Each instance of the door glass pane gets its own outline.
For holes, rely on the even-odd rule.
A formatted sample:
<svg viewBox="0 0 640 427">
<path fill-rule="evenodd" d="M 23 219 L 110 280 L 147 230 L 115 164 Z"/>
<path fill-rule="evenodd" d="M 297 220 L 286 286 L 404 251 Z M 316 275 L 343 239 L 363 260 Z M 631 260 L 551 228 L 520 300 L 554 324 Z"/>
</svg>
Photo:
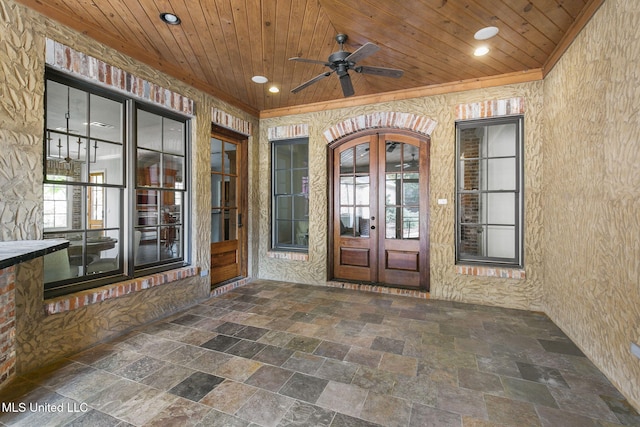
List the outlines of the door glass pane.
<svg viewBox="0 0 640 427">
<path fill-rule="evenodd" d="M 398 198 L 398 194 L 397 190 L 401 185 L 401 174 L 389 173 L 386 176 L 385 195 L 386 205 L 397 205 L 401 202 Z"/>
<path fill-rule="evenodd" d="M 215 138 L 211 138 L 210 145 L 211 154 L 210 155 L 210 167 L 212 172 L 222 172 L 222 141 Z"/>
<path fill-rule="evenodd" d="M 237 209 L 230 209 L 225 211 L 226 212 L 225 223 L 225 232 L 226 240 L 237 240 L 237 224 L 238 214 Z"/>
<path fill-rule="evenodd" d="M 347 235 L 354 236 L 355 234 L 354 223 L 355 225 L 355 216 L 354 211 L 352 207 L 340 207 L 340 235 Z"/>
<path fill-rule="evenodd" d="M 420 196 L 419 189 L 419 175 L 412 173 L 405 173 L 403 177 L 403 205 L 419 205 Z"/>
<path fill-rule="evenodd" d="M 371 222 L 370 217 L 371 219 L 370 209 L 367 205 L 366 207 L 356 207 L 356 219 L 357 219 L 355 223 L 356 227 L 356 234 L 364 237 L 368 237 L 370 232 Z"/>
<path fill-rule="evenodd" d="M 419 210 L 420 196 L 418 147 L 408 144 L 391 142 L 387 141 L 385 154 L 386 158 L 385 197 L 385 239 L 419 239 Z"/>
<path fill-rule="evenodd" d="M 369 180 L 370 182 L 370 178 L 367 174 L 366 176 L 357 176 L 355 179 L 355 205 L 369 205 L 370 189 Z"/>
<path fill-rule="evenodd" d="M 225 202 L 226 206 L 228 206 L 233 208 L 237 207 L 237 178 L 233 176 L 225 176 L 225 192 L 226 198 Z"/>
<path fill-rule="evenodd" d="M 391 141 L 387 141 L 385 145 L 386 148 L 385 153 L 386 172 L 400 172 L 402 167 L 402 154 L 403 150 L 402 147 L 404 144 L 397 142 Z"/>
<path fill-rule="evenodd" d="M 355 147 L 355 173 L 369 173 L 370 159 L 370 152 L 369 143 L 363 143 Z"/>
<path fill-rule="evenodd" d="M 236 145 L 231 143 L 225 142 L 224 145 L 224 165 L 223 169 L 225 173 L 231 174 L 235 174 L 236 170 L 237 154 Z"/>
<path fill-rule="evenodd" d="M 399 208 L 395 207 L 387 207 L 385 210 L 385 225 L 386 229 L 385 236 L 388 239 L 397 239 L 401 232 L 401 228 L 398 223 L 399 217 Z"/>
<path fill-rule="evenodd" d="M 211 203 L 212 209 L 218 209 L 223 206 L 222 199 L 222 175 L 212 174 L 211 177 Z"/>
<path fill-rule="evenodd" d="M 340 174 L 352 174 L 354 171 L 354 149 L 347 149 L 340 154 Z"/>
<path fill-rule="evenodd" d="M 415 146 L 408 144 L 402 144 L 403 148 L 403 164 L 402 168 L 404 172 L 413 171 L 418 171 L 419 167 L 418 152 L 419 148 Z"/>
<path fill-rule="evenodd" d="M 419 239 L 419 207 L 405 207 L 403 210 L 402 233 L 402 239 Z"/>
<path fill-rule="evenodd" d="M 223 227 L 224 223 L 223 218 L 223 211 L 219 209 L 215 209 L 217 210 L 212 210 L 211 215 L 211 243 L 215 243 L 223 241 Z"/>
<path fill-rule="evenodd" d="M 341 205 L 353 205 L 355 200 L 355 178 L 352 176 L 341 176 L 340 179 L 340 201 Z"/>
</svg>

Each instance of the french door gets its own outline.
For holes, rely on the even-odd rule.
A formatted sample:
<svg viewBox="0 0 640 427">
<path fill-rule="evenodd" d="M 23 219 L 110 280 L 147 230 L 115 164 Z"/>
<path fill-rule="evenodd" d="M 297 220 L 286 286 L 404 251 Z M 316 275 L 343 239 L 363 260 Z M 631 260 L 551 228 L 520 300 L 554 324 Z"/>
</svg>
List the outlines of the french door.
<svg viewBox="0 0 640 427">
<path fill-rule="evenodd" d="M 242 221 L 246 219 L 247 199 L 246 181 L 247 182 L 246 140 L 242 140 L 222 134 L 213 133 L 211 139 L 211 152 L 210 157 L 211 169 L 211 285 L 213 286 L 238 277 L 246 276 L 247 266 L 247 240 Z"/>
<path fill-rule="evenodd" d="M 333 278 L 338 279 L 428 290 L 429 285 L 429 223 L 428 142 L 407 135 L 390 133 L 361 136 L 344 143 L 333 149 L 332 164 L 333 193 L 332 204 L 332 260 Z"/>
</svg>

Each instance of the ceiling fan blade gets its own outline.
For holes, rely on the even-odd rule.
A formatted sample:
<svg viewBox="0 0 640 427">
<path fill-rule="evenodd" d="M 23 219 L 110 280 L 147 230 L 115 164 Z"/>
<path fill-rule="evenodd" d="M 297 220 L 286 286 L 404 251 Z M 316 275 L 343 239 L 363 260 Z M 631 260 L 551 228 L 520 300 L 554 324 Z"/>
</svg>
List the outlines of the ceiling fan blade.
<svg viewBox="0 0 640 427">
<path fill-rule="evenodd" d="M 404 74 L 403 70 L 381 67 L 359 66 L 354 69 L 356 72 L 386 77 L 400 78 Z"/>
<path fill-rule="evenodd" d="M 302 84 L 291 90 L 291 92 L 295 94 L 296 93 L 316 82 L 328 76 L 333 72 L 331 71 L 327 71 L 317 76 Z"/>
<path fill-rule="evenodd" d="M 344 97 L 348 97 L 354 95 L 354 90 L 350 77 L 348 73 L 345 74 L 341 76 L 340 77 L 340 81 Z"/>
<path fill-rule="evenodd" d="M 288 59 L 291 61 L 302 62 L 306 63 L 310 63 L 324 65 L 328 66 L 329 64 L 325 61 L 316 60 L 303 58 L 297 57 L 293 57 Z"/>
<path fill-rule="evenodd" d="M 377 52 L 380 48 L 376 45 L 372 43 L 368 42 L 362 46 L 345 58 L 345 61 L 356 63 L 361 60 Z"/>
</svg>

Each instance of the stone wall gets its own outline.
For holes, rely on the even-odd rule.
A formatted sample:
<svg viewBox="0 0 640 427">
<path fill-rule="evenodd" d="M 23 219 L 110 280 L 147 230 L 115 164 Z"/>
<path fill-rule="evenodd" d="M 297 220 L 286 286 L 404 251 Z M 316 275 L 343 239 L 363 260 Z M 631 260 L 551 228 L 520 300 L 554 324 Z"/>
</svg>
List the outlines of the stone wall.
<svg viewBox="0 0 640 427">
<path fill-rule="evenodd" d="M 328 139 L 368 126 L 361 118 L 385 116 L 386 112 L 400 112 L 402 117 L 420 118 L 431 133 L 430 174 L 430 212 L 431 298 L 444 299 L 542 311 L 542 208 L 540 195 L 542 190 L 542 82 L 522 84 L 349 108 L 330 110 L 261 120 L 259 178 L 257 182 L 260 211 L 259 248 L 259 277 L 322 285 L 330 279 L 327 269 L 327 212 L 328 208 L 327 143 Z M 495 105 L 490 101 L 522 99 L 525 107 L 524 139 L 525 173 L 525 269 L 516 273 L 475 275 L 474 270 L 459 270 L 455 264 L 455 123 L 460 105 Z M 283 126 L 308 125 L 310 162 L 309 239 L 308 257 L 294 259 L 270 256 L 269 246 L 270 238 L 270 147 L 268 129 Z M 447 205 L 438 205 L 437 199 L 447 199 Z M 371 127 L 380 127 L 377 122 Z"/>
<path fill-rule="evenodd" d="M 544 192 L 544 279 L 545 311 L 611 380 L 636 407 L 640 409 L 640 361 L 630 353 L 631 342 L 640 343 L 640 77 L 638 69 L 640 54 L 640 3 L 635 0 L 607 0 L 545 79 Z"/>
<path fill-rule="evenodd" d="M 46 313 L 44 307 L 52 307 L 43 300 L 42 259 L 32 260 L 16 267 L 15 303 L 16 307 L 16 373 L 25 372 L 87 347 L 99 341 L 122 333 L 131 328 L 177 311 L 209 296 L 209 276 L 202 277 L 192 272 L 209 271 L 210 199 L 209 143 L 213 108 L 226 112 L 253 124 L 252 129 L 258 129 L 256 118 L 100 44 L 10 0 L 0 0 L 0 152 L 0 241 L 42 239 L 42 182 L 44 110 L 43 100 L 46 38 L 51 39 L 105 62 L 130 74 L 193 99 L 196 104 L 196 113 L 192 120 L 191 169 L 192 173 L 191 202 L 191 271 L 185 279 L 180 275 L 166 283 L 149 288 L 135 284 L 127 285 L 133 292 L 119 292 L 120 286 L 114 285 L 116 297 L 67 310 L 53 310 Z M 255 135 L 250 138 L 250 169 L 255 162 L 256 154 L 252 141 Z M 250 256 L 250 275 L 255 262 Z M 255 224 L 248 220 L 249 233 Z"/>
</svg>

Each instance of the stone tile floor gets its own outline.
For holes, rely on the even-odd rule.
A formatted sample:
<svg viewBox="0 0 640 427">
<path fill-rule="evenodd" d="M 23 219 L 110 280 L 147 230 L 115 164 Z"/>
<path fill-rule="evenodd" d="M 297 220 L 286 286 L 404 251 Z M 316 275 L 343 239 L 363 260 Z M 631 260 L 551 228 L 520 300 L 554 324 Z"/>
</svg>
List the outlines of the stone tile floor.
<svg viewBox="0 0 640 427">
<path fill-rule="evenodd" d="M 578 348 L 544 315 L 523 311 L 260 280 L 160 321 L 139 328 L 115 340 L 98 345 L 44 369 L 17 378 L 0 396 L 3 405 L 0 423 L 13 426 L 67 425 L 72 426 L 377 426 L 594 426 L 640 425 L 640 416 Z"/>
</svg>

